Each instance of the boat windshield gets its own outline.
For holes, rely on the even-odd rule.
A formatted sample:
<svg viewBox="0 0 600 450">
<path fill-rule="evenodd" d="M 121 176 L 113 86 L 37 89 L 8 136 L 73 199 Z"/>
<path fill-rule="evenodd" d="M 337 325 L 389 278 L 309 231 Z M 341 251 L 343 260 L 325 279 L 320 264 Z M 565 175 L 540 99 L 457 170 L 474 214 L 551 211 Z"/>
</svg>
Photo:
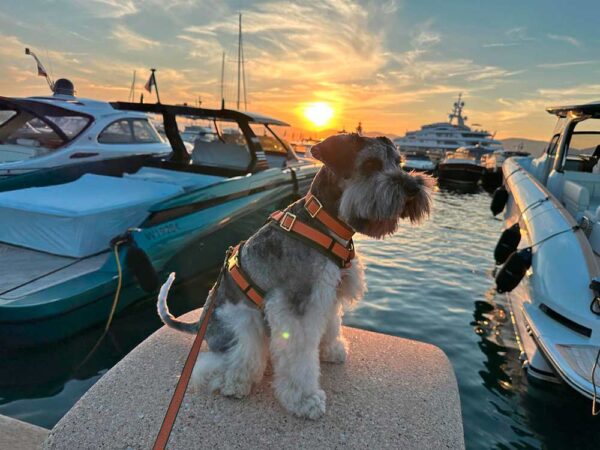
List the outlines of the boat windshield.
<svg viewBox="0 0 600 450">
<path fill-rule="evenodd" d="M 600 172 L 600 167 L 596 167 L 600 160 L 600 119 L 589 118 L 589 119 L 582 121 L 576 123 L 567 143 L 567 159 L 564 169 L 567 170 L 589 172 L 593 171 L 596 173 Z"/>
<path fill-rule="evenodd" d="M 17 103 L 0 103 L 0 162 L 11 162 L 43 156 L 53 152 L 74 139 L 91 123 L 92 118 L 86 115 L 34 101 L 21 101 Z"/>
<path fill-rule="evenodd" d="M 251 124 L 250 126 L 254 133 L 258 138 L 261 146 L 264 151 L 268 153 L 274 153 L 284 155 L 288 155 L 291 145 L 283 138 L 280 137 L 285 136 L 287 130 L 283 130 L 283 133 L 276 133 L 273 129 L 262 124 Z M 273 127 L 278 129 L 283 127 Z"/>
</svg>

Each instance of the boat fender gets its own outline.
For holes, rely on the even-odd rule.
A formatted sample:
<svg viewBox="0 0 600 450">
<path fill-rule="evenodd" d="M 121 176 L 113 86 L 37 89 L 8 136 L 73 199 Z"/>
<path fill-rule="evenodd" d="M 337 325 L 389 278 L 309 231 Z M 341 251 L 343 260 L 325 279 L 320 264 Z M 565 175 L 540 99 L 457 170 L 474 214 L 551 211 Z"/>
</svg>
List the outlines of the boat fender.
<svg viewBox="0 0 600 450">
<path fill-rule="evenodd" d="M 141 248 L 136 245 L 135 241 L 131 240 L 126 256 L 125 261 L 127 267 L 131 272 L 138 283 L 143 290 L 149 293 L 156 292 L 160 284 L 159 277 L 148 256 Z"/>
<path fill-rule="evenodd" d="M 503 211 L 507 203 L 508 199 L 508 192 L 504 185 L 496 189 L 493 195 L 491 203 L 490 208 L 494 216 L 498 215 L 499 213 Z"/>
<path fill-rule="evenodd" d="M 594 297 L 590 305 L 591 312 L 597 315 L 600 315 L 600 279 L 594 278 L 590 283 L 589 287 L 594 293 Z"/>
<path fill-rule="evenodd" d="M 518 221 L 516 223 L 502 232 L 494 251 L 494 258 L 497 265 L 502 265 L 517 248 L 521 239 L 520 227 Z"/>
<path fill-rule="evenodd" d="M 532 264 L 532 251 L 531 247 L 527 247 L 512 254 L 496 276 L 496 289 L 498 293 L 510 292 L 519 284 Z"/>
</svg>

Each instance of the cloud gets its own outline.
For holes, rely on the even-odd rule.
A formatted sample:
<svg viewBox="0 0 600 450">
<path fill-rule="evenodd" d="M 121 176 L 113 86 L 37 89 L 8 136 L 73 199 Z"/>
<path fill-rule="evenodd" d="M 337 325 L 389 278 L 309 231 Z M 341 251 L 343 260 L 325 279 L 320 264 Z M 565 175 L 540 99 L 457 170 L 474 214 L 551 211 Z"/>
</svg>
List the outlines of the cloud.
<svg viewBox="0 0 600 450">
<path fill-rule="evenodd" d="M 552 69 L 557 68 L 561 68 L 574 66 L 594 64 L 598 63 L 598 61 L 594 60 L 585 60 L 583 61 L 576 61 L 557 63 L 548 63 L 538 64 L 537 67 L 542 68 Z"/>
<path fill-rule="evenodd" d="M 113 39 L 117 40 L 121 48 L 127 50 L 146 50 L 150 48 L 155 48 L 161 45 L 158 41 L 148 38 L 136 33 L 123 25 L 118 25 L 113 30 L 111 36 Z"/>
<path fill-rule="evenodd" d="M 126 16 L 135 14 L 139 11 L 134 1 L 130 0 L 73 0 L 74 3 L 86 11 L 91 15 L 98 18 L 120 18 Z"/>
<path fill-rule="evenodd" d="M 552 40 L 568 43 L 569 44 L 576 47 L 581 47 L 582 45 L 580 41 L 575 38 L 571 36 L 566 35 L 548 34 L 547 33 L 547 37 Z"/>
<path fill-rule="evenodd" d="M 526 27 L 520 26 L 521 27 L 516 27 L 506 30 L 504 34 L 507 40 L 491 43 L 484 44 L 481 46 L 485 48 L 506 47 L 510 47 L 519 46 L 525 43 L 535 41 L 536 39 L 528 35 Z"/>
</svg>

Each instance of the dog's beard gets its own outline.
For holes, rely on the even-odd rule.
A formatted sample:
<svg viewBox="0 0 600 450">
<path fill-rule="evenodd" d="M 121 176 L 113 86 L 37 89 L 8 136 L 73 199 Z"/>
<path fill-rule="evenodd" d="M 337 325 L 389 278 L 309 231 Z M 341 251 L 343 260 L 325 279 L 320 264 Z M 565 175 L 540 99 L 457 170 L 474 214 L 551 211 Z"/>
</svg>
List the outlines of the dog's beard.
<svg viewBox="0 0 600 450">
<path fill-rule="evenodd" d="M 342 195 L 340 202 L 340 217 L 358 232 L 379 239 L 394 233 L 397 229 L 401 218 L 406 218 L 414 223 L 420 221 L 430 214 L 431 202 L 429 191 L 434 184 L 433 178 L 427 176 L 408 174 L 401 171 L 392 171 L 390 172 L 383 172 L 371 177 L 349 182 Z"/>
</svg>

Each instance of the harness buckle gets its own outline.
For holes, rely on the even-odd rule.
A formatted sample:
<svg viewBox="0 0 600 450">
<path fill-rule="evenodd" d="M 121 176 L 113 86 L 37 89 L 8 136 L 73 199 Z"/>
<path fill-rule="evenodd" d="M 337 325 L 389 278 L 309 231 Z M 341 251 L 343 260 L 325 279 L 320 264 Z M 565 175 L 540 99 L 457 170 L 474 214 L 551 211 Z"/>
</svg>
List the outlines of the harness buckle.
<svg viewBox="0 0 600 450">
<path fill-rule="evenodd" d="M 296 215 L 289 212 L 285 212 L 285 213 L 281 220 L 279 224 L 281 228 L 288 232 L 290 232 L 295 222 L 297 217 Z M 286 222 L 289 217 L 290 221 L 289 225 L 286 225 Z"/>
<path fill-rule="evenodd" d="M 238 253 L 237 251 L 232 255 L 230 256 L 227 262 L 228 270 L 231 271 L 233 267 L 238 266 L 239 266 L 238 261 Z"/>
<path fill-rule="evenodd" d="M 313 218 L 315 218 L 318 213 L 320 212 L 323 207 L 322 203 L 315 197 L 313 196 L 311 196 L 310 200 L 306 203 L 314 202 L 316 203 L 318 207 L 314 213 L 310 211 L 309 207 L 308 209 L 308 204 L 305 206 L 307 206 L 306 209 L 309 215 Z"/>
</svg>

